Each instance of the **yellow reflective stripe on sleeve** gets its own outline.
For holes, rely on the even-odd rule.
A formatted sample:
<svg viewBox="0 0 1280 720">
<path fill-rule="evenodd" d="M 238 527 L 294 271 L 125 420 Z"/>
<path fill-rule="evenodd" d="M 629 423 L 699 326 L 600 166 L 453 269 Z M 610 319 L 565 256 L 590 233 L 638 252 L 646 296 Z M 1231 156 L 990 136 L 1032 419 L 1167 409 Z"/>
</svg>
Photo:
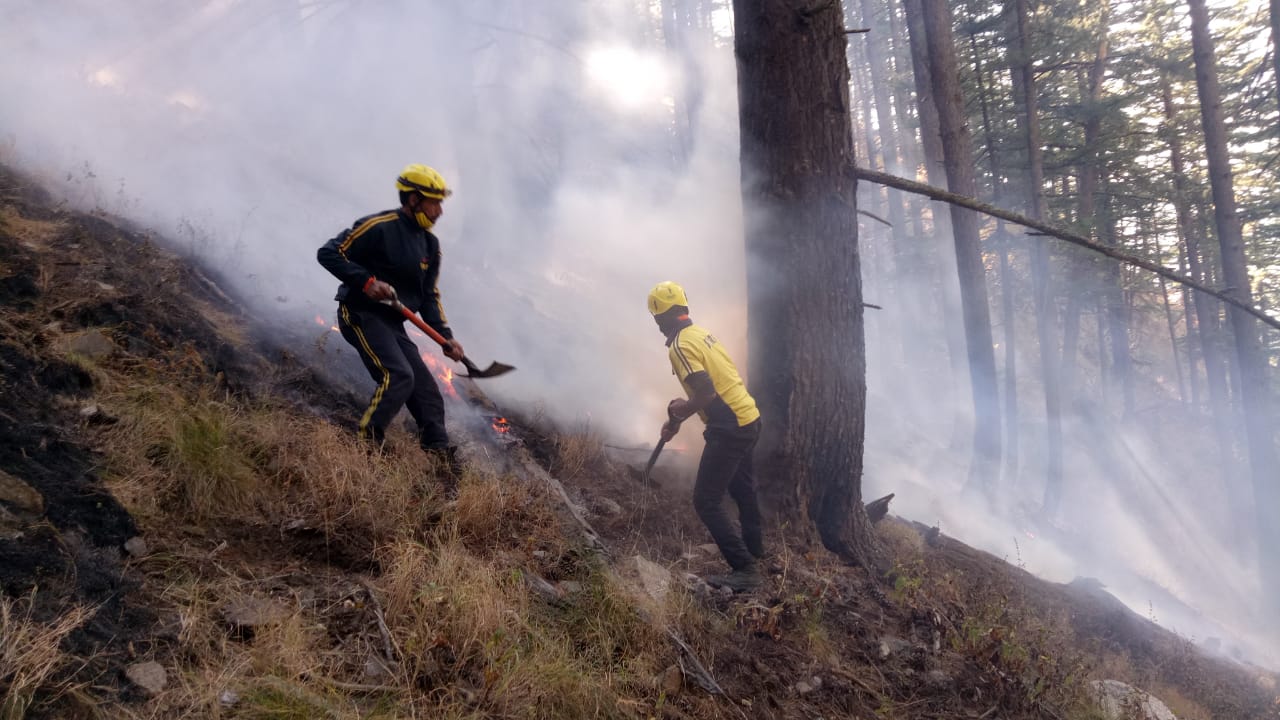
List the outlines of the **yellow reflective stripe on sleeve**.
<svg viewBox="0 0 1280 720">
<path fill-rule="evenodd" d="M 448 321 L 442 304 L 441 295 L 437 286 L 433 291 L 441 323 L 447 325 Z"/>
<path fill-rule="evenodd" d="M 360 327 L 356 326 L 350 322 L 349 312 L 345 305 L 341 305 L 343 319 L 356 335 L 362 348 L 373 361 L 375 365 L 383 374 L 383 379 L 375 391 L 369 406 L 359 422 L 358 431 L 361 436 L 365 436 L 368 424 L 377 408 L 385 391 L 389 387 L 390 379 L 390 374 L 382 364 L 380 360 L 369 345 Z"/>
<path fill-rule="evenodd" d="M 384 214 L 372 217 L 349 232 L 346 239 L 340 245 L 338 249 L 340 253 L 345 253 L 355 239 L 363 234 L 374 225 L 396 217 L 396 211 L 392 211 Z"/>
</svg>

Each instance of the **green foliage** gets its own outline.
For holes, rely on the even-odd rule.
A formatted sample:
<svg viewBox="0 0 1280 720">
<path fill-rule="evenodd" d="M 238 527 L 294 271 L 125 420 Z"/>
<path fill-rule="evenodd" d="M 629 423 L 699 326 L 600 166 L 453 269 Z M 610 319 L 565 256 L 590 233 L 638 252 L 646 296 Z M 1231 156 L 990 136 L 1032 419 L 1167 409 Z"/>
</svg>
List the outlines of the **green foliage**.
<svg viewBox="0 0 1280 720">
<path fill-rule="evenodd" d="M 201 398 L 173 414 L 168 434 L 156 443 L 152 452 L 153 461 L 165 469 L 171 478 L 174 497 L 186 511 L 199 518 L 233 515 L 243 511 L 252 504 L 257 475 L 251 456 L 253 448 L 250 439 L 237 432 L 237 413 L 230 405 Z"/>
</svg>

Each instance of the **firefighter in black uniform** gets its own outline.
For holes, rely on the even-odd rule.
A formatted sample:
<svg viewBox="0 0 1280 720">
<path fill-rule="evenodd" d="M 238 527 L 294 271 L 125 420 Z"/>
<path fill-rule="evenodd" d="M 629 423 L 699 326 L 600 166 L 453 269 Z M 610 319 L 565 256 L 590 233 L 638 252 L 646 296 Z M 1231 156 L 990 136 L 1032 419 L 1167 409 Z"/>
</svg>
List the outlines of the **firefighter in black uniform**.
<svg viewBox="0 0 1280 720">
<path fill-rule="evenodd" d="M 361 218 L 321 247 L 316 254 L 319 262 L 342 282 L 336 295 L 340 333 L 356 350 L 377 386 L 359 425 L 359 436 L 381 447 L 387 426 L 402 407 L 407 407 L 418 426 L 420 447 L 444 463 L 455 480 L 459 470 L 455 447 L 450 445 L 445 423 L 443 398 L 414 341 L 405 333 L 403 315 L 381 301 L 396 298 L 449 341 L 443 353 L 455 361 L 465 356 L 447 323 L 437 286 L 441 258 L 440 241 L 430 230 L 442 214 L 442 201 L 451 194 L 442 176 L 431 167 L 411 163 L 396 180 L 401 207 Z"/>
</svg>

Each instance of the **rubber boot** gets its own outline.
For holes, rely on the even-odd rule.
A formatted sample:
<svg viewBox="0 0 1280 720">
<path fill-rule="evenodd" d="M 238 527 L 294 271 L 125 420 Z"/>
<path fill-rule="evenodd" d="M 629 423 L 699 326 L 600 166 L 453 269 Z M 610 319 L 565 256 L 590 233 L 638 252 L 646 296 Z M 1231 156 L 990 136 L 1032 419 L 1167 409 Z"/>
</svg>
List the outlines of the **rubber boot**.
<svg viewBox="0 0 1280 720">
<path fill-rule="evenodd" d="M 708 576 L 704 579 L 711 586 L 728 588 L 735 592 L 747 592 L 760 586 L 762 582 L 762 577 L 756 565 L 752 564 L 742 568 L 736 569 L 727 575 L 717 576 Z"/>
</svg>

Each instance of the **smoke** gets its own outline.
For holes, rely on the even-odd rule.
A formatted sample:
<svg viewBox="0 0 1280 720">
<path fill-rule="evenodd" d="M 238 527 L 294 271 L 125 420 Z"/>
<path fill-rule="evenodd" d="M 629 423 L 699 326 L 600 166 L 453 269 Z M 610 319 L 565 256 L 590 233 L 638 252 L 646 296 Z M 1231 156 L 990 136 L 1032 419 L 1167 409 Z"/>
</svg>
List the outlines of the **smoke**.
<svg viewBox="0 0 1280 720">
<path fill-rule="evenodd" d="M 436 229 L 445 253 L 440 289 L 452 327 L 475 360 L 500 359 L 521 371 L 486 386 L 500 398 L 544 405 L 554 417 L 639 440 L 655 433 L 666 399 L 679 393 L 669 377 L 661 339 L 644 308 L 644 297 L 655 282 L 671 279 L 687 285 L 698 320 L 712 324 L 745 355 L 744 325 L 740 203 L 737 185 L 735 87 L 731 53 L 707 32 L 700 40 L 698 109 L 682 139 L 671 132 L 671 104 L 686 107 L 685 65 L 664 52 L 650 24 L 627 3 L 561 3 L 553 10 L 512 2 L 249 2 L 222 0 L 198 3 L 143 2 L 121 7 L 66 1 L 21 4 L 7 11 L 1 36 L 10 56 L 0 75 L 8 100 L 0 110 L 0 132 L 9 156 L 53 181 L 71 204 L 129 216 L 177 240 L 184 249 L 217 267 L 261 313 L 287 324 L 333 316 L 336 281 L 314 261 L 315 249 L 361 216 L 396 206 L 393 180 L 405 163 L 424 162 L 440 169 L 455 190 Z"/>
<path fill-rule="evenodd" d="M 660 336 L 644 308 L 644 294 L 659 280 L 685 284 L 696 320 L 712 328 L 746 370 L 746 315 L 734 65 L 725 25 L 685 37 L 681 52 L 666 52 L 657 21 L 629 2 L 399 1 L 312 0 L 97 3 L 86 0 L 30 0 L 0 10 L 0 42 L 9 52 L 0 72 L 0 158 L 42 175 L 74 206 L 116 213 L 154 228 L 228 277 L 260 319 L 322 333 L 313 319 L 333 317 L 336 281 L 315 262 L 315 249 L 358 217 L 395 206 L 394 177 L 410 161 L 439 168 L 455 190 L 436 229 L 445 251 L 440 287 L 451 324 L 475 361 L 502 360 L 520 369 L 484 387 L 504 404 L 538 406 L 563 425 L 587 424 L 624 444 L 653 441 L 667 400 L 677 395 Z M 894 244 L 912 240 L 880 229 L 863 234 L 865 298 L 886 308 L 868 311 L 869 413 L 864 497 L 896 491 L 895 509 L 1055 581 L 1095 576 L 1142 615 L 1150 612 L 1188 636 L 1233 638 L 1247 656 L 1277 662 L 1245 643 L 1259 590 L 1251 569 L 1221 536 L 1234 520 L 1205 509 L 1223 504 L 1187 478 L 1206 465 L 1135 423 L 1123 423 L 1102 443 L 1093 418 L 1068 421 L 1068 485 L 1060 523 L 1038 522 L 1032 509 L 1043 492 L 1042 402 L 1024 392 L 1023 469 L 997 517 L 963 495 L 971 434 L 969 390 L 945 358 L 949 316 L 907 317 L 905 306 L 934 307 L 938 273 L 905 266 L 886 279 Z M 1035 378 L 1036 358 L 1019 356 L 1020 376 Z"/>
</svg>

